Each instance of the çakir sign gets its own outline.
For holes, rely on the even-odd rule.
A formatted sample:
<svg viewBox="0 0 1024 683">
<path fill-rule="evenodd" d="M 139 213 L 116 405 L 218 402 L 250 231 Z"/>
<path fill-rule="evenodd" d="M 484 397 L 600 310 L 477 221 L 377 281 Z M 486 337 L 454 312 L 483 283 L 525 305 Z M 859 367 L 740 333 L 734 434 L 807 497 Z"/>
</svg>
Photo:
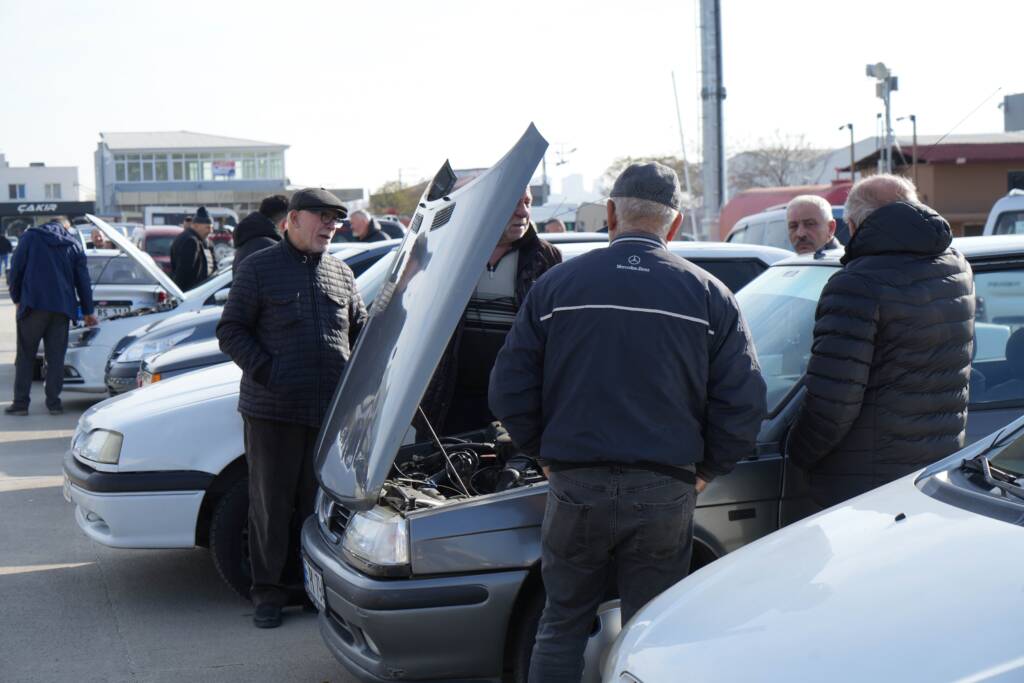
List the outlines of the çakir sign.
<svg viewBox="0 0 1024 683">
<path fill-rule="evenodd" d="M 235 178 L 235 161 L 212 161 L 212 172 L 214 177 Z"/>
</svg>

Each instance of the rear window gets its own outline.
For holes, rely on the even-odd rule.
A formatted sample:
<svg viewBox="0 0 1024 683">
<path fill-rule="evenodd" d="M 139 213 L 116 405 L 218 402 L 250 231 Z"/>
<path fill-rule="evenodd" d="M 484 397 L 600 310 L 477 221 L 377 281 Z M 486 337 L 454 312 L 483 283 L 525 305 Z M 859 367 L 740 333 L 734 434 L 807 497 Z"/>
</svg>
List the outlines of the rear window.
<svg viewBox="0 0 1024 683">
<path fill-rule="evenodd" d="M 996 222 L 994 229 L 994 234 L 1024 234 L 1024 210 L 1019 211 L 1011 211 L 1000 214 Z"/>
<path fill-rule="evenodd" d="M 692 263 L 709 272 L 721 281 L 734 293 L 738 291 L 765 270 L 765 266 L 761 262 L 754 260 L 709 260 L 691 259 Z"/>
<path fill-rule="evenodd" d="M 1024 269 L 1008 270 L 975 272 L 976 309 L 975 328 L 975 356 L 972 366 L 970 386 L 970 404 L 1010 401 L 1024 401 Z"/>
<path fill-rule="evenodd" d="M 140 265 L 126 256 L 90 256 L 87 260 L 87 265 L 92 285 L 153 285 L 157 283 Z"/>
<path fill-rule="evenodd" d="M 172 235 L 158 235 L 154 236 L 147 236 L 145 239 L 145 251 L 151 255 L 156 256 L 169 256 L 171 245 L 176 237 Z"/>
</svg>

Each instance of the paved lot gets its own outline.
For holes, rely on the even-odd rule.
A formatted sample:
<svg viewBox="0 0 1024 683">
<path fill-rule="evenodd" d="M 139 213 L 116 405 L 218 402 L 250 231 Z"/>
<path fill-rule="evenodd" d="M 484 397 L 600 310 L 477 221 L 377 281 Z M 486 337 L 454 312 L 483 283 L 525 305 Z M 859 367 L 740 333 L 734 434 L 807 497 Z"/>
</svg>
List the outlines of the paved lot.
<svg viewBox="0 0 1024 683">
<path fill-rule="evenodd" d="M 61 462 L 79 415 L 97 400 L 64 393 L 65 415 L 53 418 L 45 410 L 41 383 L 35 383 L 29 418 L 0 416 L 0 593 L 0 681 L 348 681 L 319 638 L 315 615 L 289 610 L 282 628 L 264 631 L 251 627 L 251 605 L 234 595 L 219 579 L 206 550 L 115 550 L 93 543 L 76 527 L 71 506 L 61 496 Z M 14 308 L 5 295 L 0 303 L 0 406 L 7 407 L 12 395 L 15 342 Z"/>
</svg>

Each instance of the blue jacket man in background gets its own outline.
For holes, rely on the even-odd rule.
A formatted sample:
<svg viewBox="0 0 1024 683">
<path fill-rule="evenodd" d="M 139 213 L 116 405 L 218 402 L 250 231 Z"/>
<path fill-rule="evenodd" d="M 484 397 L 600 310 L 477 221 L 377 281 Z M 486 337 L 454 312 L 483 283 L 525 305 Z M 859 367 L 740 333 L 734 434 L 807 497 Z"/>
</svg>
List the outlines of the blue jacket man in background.
<svg viewBox="0 0 1024 683">
<path fill-rule="evenodd" d="M 63 384 L 64 359 L 68 342 L 69 321 L 77 319 L 79 303 L 87 326 L 97 325 L 85 253 L 81 243 L 69 230 L 70 224 L 66 217 L 59 217 L 49 223 L 29 229 L 23 234 L 13 255 L 9 275 L 9 294 L 17 309 L 17 345 L 15 367 L 14 401 L 4 412 L 9 415 L 27 415 L 34 364 L 40 341 L 44 342 L 47 367 L 45 390 L 47 408 L 53 416 L 63 412 L 60 396 Z"/>
<path fill-rule="evenodd" d="M 668 251 L 666 245 L 681 224 L 681 192 L 675 171 L 659 163 L 630 165 L 614 183 L 607 209 L 610 244 L 550 269 L 532 287 L 495 362 L 489 385 L 489 405 L 521 451 L 540 460 L 550 483 L 542 530 L 541 569 L 546 598 L 529 669 L 530 682 L 581 681 L 585 646 L 611 576 L 616 575 L 624 624 L 648 601 L 686 575 L 690 565 L 696 497 L 713 477 L 729 473 L 739 460 L 754 454 L 756 437 L 765 411 L 765 387 L 749 332 L 731 292 L 710 274 Z"/>
</svg>

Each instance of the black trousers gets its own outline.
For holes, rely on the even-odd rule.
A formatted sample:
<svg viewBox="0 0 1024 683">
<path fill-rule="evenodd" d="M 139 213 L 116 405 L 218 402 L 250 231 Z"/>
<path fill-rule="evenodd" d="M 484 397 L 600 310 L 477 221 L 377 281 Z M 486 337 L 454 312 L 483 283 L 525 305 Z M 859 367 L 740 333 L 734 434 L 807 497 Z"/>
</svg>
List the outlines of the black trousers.
<svg viewBox="0 0 1024 683">
<path fill-rule="evenodd" d="M 29 407 L 32 377 L 40 341 L 44 342 L 44 351 L 47 368 L 45 387 L 46 404 L 48 408 L 57 408 L 61 406 L 60 394 L 63 386 L 65 356 L 68 344 L 69 318 L 65 314 L 40 310 L 31 310 L 22 318 L 18 319 L 16 325 L 17 341 L 13 405 L 20 407 Z"/>
<path fill-rule="evenodd" d="M 613 570 L 617 579 L 623 624 L 654 597 L 687 575 L 692 551 L 693 521 L 696 497 L 694 485 L 655 471 L 612 466 L 551 471 L 546 511 L 542 527 L 541 573 L 546 592 L 546 603 L 539 623 L 529 671 L 530 683 L 579 683 L 584 669 L 583 654 L 600 604 L 606 597 L 606 590 Z"/>
<path fill-rule="evenodd" d="M 313 468 L 313 451 L 319 429 L 300 424 L 267 420 L 244 416 L 244 438 L 249 474 L 249 544 L 253 582 L 251 594 L 254 605 L 269 603 L 284 606 L 287 602 L 289 584 L 301 582 L 300 553 L 300 532 L 302 523 L 312 513 L 317 484 Z"/>
</svg>

